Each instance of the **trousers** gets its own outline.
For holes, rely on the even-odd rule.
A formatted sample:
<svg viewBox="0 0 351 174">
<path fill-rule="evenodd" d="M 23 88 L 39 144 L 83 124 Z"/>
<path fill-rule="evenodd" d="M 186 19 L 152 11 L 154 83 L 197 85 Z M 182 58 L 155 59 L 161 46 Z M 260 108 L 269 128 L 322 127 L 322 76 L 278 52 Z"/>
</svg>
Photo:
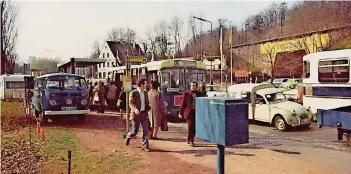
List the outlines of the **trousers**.
<svg viewBox="0 0 351 174">
<path fill-rule="evenodd" d="M 131 130 L 127 133 L 126 138 L 131 139 L 136 136 L 139 131 L 140 123 L 142 126 L 143 131 L 142 138 L 142 144 L 143 148 L 147 149 L 149 148 L 149 144 L 147 136 L 148 136 L 149 128 L 149 120 L 146 111 L 141 111 L 139 116 L 131 121 L 132 127 L 131 125 Z"/>
</svg>

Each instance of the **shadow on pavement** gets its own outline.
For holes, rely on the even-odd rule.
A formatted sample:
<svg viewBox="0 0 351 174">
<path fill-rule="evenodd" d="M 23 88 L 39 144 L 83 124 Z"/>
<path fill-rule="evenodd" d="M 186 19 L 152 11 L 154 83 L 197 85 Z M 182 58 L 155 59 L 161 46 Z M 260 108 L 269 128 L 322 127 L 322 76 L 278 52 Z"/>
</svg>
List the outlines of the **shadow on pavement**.
<svg viewBox="0 0 351 174">
<path fill-rule="evenodd" d="M 188 154 L 192 154 L 196 156 L 197 157 L 201 157 L 207 155 L 215 155 L 217 154 L 217 150 L 187 150 L 177 151 L 173 151 L 158 149 L 151 149 L 150 153 L 151 152 L 164 152 L 171 153 Z M 225 153 L 226 155 L 230 155 L 247 156 L 255 156 L 254 154 L 238 153 L 230 152 L 226 151 Z"/>
<path fill-rule="evenodd" d="M 269 149 L 276 152 L 284 153 L 285 154 L 289 154 L 300 155 L 301 153 L 300 152 L 296 152 L 284 150 L 274 149 Z"/>
</svg>

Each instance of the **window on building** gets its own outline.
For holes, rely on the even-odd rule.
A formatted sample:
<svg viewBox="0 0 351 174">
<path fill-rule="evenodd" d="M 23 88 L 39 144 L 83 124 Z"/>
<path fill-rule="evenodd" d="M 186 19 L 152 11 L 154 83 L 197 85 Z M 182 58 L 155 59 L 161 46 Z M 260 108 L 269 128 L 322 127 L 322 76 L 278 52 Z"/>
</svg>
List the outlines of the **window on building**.
<svg viewBox="0 0 351 174">
<path fill-rule="evenodd" d="M 101 71 L 98 76 L 98 78 L 102 78 L 102 76 Z"/>
<path fill-rule="evenodd" d="M 103 52 L 103 58 L 105 58 L 105 54 Z"/>
<path fill-rule="evenodd" d="M 103 68 L 105 68 L 105 63 L 102 63 Z"/>
<path fill-rule="evenodd" d="M 116 67 L 115 64 L 115 62 L 112 62 L 112 67 Z"/>
<path fill-rule="evenodd" d="M 106 78 L 106 72 L 103 72 L 103 78 Z"/>
<path fill-rule="evenodd" d="M 111 73 L 109 71 L 108 73 L 108 77 L 110 77 Z"/>
<path fill-rule="evenodd" d="M 318 74 L 318 78 L 319 82 L 324 83 L 348 83 L 350 78 L 350 62 L 348 58 L 341 58 L 343 59 L 333 60 L 321 60 L 319 61 Z"/>
<path fill-rule="evenodd" d="M 110 67 L 110 62 L 106 62 L 107 66 L 106 64 L 106 67 Z"/>
<path fill-rule="evenodd" d="M 107 53 L 107 58 L 109 58 L 109 53 Z"/>
<path fill-rule="evenodd" d="M 303 64 L 303 72 L 304 78 L 309 78 L 310 76 L 310 62 L 308 61 L 304 61 Z"/>
</svg>

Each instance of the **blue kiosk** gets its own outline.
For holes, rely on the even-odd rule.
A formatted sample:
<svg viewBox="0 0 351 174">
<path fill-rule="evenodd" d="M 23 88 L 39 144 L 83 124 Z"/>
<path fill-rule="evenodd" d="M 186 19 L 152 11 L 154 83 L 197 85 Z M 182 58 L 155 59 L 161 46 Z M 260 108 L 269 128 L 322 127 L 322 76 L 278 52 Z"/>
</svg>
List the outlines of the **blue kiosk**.
<svg viewBox="0 0 351 174">
<path fill-rule="evenodd" d="M 224 174 L 224 162 L 225 146 L 229 146 L 237 144 L 244 144 L 249 142 L 248 111 L 248 100 L 223 97 L 197 97 L 196 100 L 196 137 L 209 141 L 213 142 L 217 144 L 217 174 Z"/>
</svg>

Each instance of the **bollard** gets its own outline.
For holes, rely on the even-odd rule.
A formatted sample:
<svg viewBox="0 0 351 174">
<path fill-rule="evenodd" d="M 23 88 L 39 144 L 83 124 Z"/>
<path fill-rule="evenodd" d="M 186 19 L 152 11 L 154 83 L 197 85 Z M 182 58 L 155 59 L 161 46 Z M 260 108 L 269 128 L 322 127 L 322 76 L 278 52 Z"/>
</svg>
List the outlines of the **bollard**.
<svg viewBox="0 0 351 174">
<path fill-rule="evenodd" d="M 40 134 L 40 128 L 41 130 L 40 123 L 40 122 L 37 122 L 37 133 Z"/>
<path fill-rule="evenodd" d="M 45 136 L 44 131 L 45 130 L 41 129 L 41 140 L 44 141 L 45 140 Z"/>
<path fill-rule="evenodd" d="M 217 144 L 217 174 L 224 174 L 224 161 L 225 155 L 224 157 L 225 153 L 224 155 L 225 151 L 225 147 L 219 144 Z"/>
<path fill-rule="evenodd" d="M 69 149 L 68 154 L 68 174 L 72 173 L 71 172 L 71 152 Z"/>
</svg>

